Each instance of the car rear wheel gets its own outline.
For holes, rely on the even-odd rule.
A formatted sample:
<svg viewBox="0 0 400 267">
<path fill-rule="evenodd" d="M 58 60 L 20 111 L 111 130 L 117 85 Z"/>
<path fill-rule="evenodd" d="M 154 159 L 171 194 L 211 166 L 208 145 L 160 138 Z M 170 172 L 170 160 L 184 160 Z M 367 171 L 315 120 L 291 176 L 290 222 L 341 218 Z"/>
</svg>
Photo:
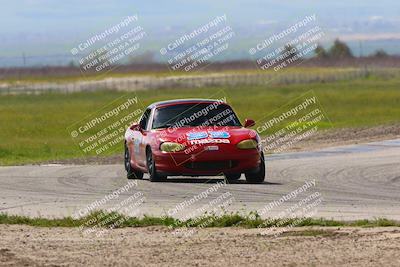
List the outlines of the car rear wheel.
<svg viewBox="0 0 400 267">
<path fill-rule="evenodd" d="M 261 153 L 260 160 L 261 161 L 259 167 L 254 171 L 247 172 L 245 173 L 246 181 L 249 183 L 260 183 L 264 182 L 265 178 L 265 162 L 264 155 L 265 154 Z"/>
<path fill-rule="evenodd" d="M 126 144 L 123 146 L 125 147 L 124 162 L 125 168 L 127 172 L 127 178 L 130 179 L 142 179 L 143 177 L 143 172 L 133 169 L 130 162 L 131 157 L 130 156 L 129 150 Z"/>
<path fill-rule="evenodd" d="M 232 181 L 236 181 L 240 179 L 241 175 L 241 173 L 237 173 L 239 174 L 225 174 L 225 178 L 229 181 L 227 182 Z"/>
<path fill-rule="evenodd" d="M 160 175 L 157 171 L 156 169 L 155 162 L 152 152 L 150 148 L 149 147 L 146 151 L 146 161 L 149 174 L 149 178 L 151 182 L 156 182 L 165 181 L 167 178 L 167 176 Z"/>
</svg>

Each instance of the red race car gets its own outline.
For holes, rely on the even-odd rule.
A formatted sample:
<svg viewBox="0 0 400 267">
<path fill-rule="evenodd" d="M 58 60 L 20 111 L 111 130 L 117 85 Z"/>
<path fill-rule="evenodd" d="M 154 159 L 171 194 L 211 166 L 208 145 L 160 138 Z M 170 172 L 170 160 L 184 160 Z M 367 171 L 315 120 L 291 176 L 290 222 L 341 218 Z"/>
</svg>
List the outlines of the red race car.
<svg viewBox="0 0 400 267">
<path fill-rule="evenodd" d="M 244 172 L 247 181 L 251 183 L 263 183 L 265 175 L 265 166 L 264 157 L 260 144 L 260 139 L 256 131 L 247 128 L 254 126 L 255 122 L 250 119 L 246 119 L 243 126 L 230 106 L 222 100 L 190 99 L 182 99 L 159 102 L 151 104 L 144 112 L 139 122 L 132 125 L 125 132 L 125 166 L 128 179 L 142 179 L 144 173 L 149 173 L 150 181 L 161 181 L 166 180 L 168 176 L 209 176 L 224 175 L 228 181 L 238 180 Z"/>
</svg>

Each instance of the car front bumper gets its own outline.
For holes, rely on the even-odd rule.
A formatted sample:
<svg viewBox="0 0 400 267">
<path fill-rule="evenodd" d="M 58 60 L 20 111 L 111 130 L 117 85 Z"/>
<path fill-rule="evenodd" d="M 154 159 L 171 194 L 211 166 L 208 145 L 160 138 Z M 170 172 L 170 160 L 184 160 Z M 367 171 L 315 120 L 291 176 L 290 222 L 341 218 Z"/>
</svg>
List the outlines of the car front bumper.
<svg viewBox="0 0 400 267">
<path fill-rule="evenodd" d="M 238 149 L 235 151 L 203 151 L 198 153 L 186 154 L 182 152 L 174 153 L 168 153 L 160 151 L 155 152 L 154 154 L 157 171 L 165 175 L 182 176 L 201 176 L 212 175 L 212 176 L 225 174 L 242 173 L 255 170 L 259 167 L 261 158 L 260 153 L 257 149 L 240 150 Z"/>
</svg>

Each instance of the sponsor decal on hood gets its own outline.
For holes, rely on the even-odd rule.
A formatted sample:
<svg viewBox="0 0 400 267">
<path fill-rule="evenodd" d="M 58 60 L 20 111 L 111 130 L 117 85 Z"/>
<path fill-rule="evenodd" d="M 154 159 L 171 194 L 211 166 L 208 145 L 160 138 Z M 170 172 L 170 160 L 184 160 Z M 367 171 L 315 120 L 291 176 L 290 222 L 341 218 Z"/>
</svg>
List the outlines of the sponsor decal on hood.
<svg viewBox="0 0 400 267">
<path fill-rule="evenodd" d="M 186 134 L 189 141 L 192 140 L 204 139 L 207 138 L 226 139 L 230 137 L 230 135 L 228 132 L 224 131 L 210 131 L 206 132 L 202 131 L 204 132 L 191 132 Z"/>
</svg>

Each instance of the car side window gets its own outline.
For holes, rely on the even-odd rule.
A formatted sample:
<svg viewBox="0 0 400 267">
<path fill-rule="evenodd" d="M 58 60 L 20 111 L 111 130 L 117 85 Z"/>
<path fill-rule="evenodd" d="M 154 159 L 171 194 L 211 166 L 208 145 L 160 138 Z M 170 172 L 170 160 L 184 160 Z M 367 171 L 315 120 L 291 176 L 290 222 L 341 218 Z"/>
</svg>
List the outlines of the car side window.
<svg viewBox="0 0 400 267">
<path fill-rule="evenodd" d="M 141 119 L 139 124 L 140 124 L 141 129 L 147 130 L 146 129 L 148 124 L 151 111 L 151 109 L 146 109 L 146 110 L 143 115 Z"/>
</svg>

